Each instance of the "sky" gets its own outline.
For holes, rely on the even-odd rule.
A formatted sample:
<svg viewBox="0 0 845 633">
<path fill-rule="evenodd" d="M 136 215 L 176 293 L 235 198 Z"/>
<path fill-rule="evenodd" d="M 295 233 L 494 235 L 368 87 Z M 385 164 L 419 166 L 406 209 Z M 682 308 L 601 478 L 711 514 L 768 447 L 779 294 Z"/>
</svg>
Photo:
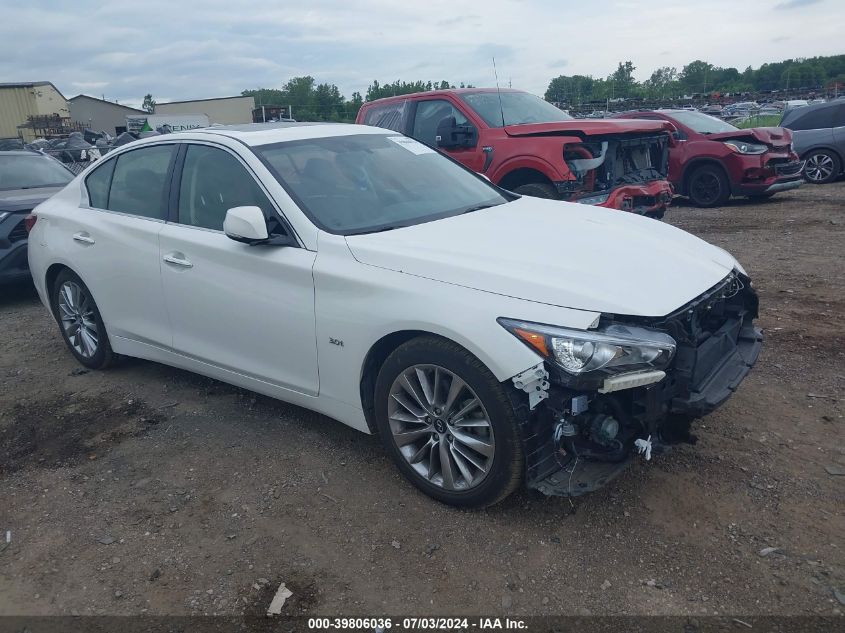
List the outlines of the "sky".
<svg viewBox="0 0 845 633">
<path fill-rule="evenodd" d="M 609 75 L 621 60 L 632 60 L 637 80 L 644 80 L 659 66 L 681 67 L 695 58 L 738 69 L 791 58 L 845 53 L 845 1 L 836 0 L 608 0 L 601 2 L 559 0 L 485 1 L 320 0 L 260 3 L 231 0 L 129 0 L 89 1 L 0 0 L 0 82 L 51 81 L 68 97 L 83 93 L 138 106 L 147 92 L 159 102 L 236 95 L 249 88 L 279 88 L 292 76 L 311 75 L 320 83 L 336 84 L 348 99 L 354 90 L 364 94 L 371 81 L 445 80 L 483 86 L 495 85 L 492 60 L 495 56 L 500 83 L 543 95 L 550 79 L 561 74 Z"/>
</svg>

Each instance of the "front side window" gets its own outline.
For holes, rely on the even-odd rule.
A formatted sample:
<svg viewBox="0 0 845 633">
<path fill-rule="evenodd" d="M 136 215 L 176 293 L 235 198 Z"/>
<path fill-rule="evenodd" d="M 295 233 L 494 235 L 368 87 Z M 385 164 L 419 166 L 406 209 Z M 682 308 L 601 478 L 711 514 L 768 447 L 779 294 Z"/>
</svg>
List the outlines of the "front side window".
<svg viewBox="0 0 845 633">
<path fill-rule="evenodd" d="M 457 125 L 464 125 L 468 123 L 467 118 L 447 100 L 438 99 L 418 102 L 415 116 L 412 136 L 432 147 L 436 147 L 437 127 L 444 118 L 455 117 Z"/>
<path fill-rule="evenodd" d="M 57 161 L 50 157 L 36 154 L 16 154 L 0 156 L 0 190 L 27 189 L 64 186 L 74 178 L 74 174 Z"/>
<path fill-rule="evenodd" d="M 236 158 L 222 149 L 199 145 L 188 145 L 182 172 L 179 194 L 178 220 L 181 224 L 217 230 L 222 230 L 226 212 L 231 208 L 241 206 L 259 206 L 267 218 L 273 214 L 272 206 L 253 178 Z"/>
<path fill-rule="evenodd" d="M 461 95 L 461 99 L 465 102 L 482 117 L 489 127 L 498 127 L 535 123 L 557 122 L 571 120 L 572 117 L 555 106 L 530 93 L 505 91 L 503 92 L 488 92 L 468 93 Z"/>
<path fill-rule="evenodd" d="M 253 148 L 314 223 L 328 232 L 346 235 L 398 228 L 505 203 L 509 201 L 498 189 L 428 146 L 401 135 L 358 134 L 284 142 Z"/>
<path fill-rule="evenodd" d="M 167 201 L 166 202 L 167 180 L 169 168 L 176 146 L 169 144 L 141 148 L 121 154 L 116 160 L 108 199 L 107 208 L 111 210 L 156 219 L 164 219 L 166 215 Z"/>
</svg>

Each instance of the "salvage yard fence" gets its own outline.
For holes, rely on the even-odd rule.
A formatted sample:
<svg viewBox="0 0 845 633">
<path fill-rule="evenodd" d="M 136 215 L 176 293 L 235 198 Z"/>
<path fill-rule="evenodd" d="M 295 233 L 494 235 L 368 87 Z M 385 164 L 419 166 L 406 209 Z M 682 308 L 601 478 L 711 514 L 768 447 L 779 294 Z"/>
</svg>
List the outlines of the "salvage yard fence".
<svg viewBox="0 0 845 633">
<path fill-rule="evenodd" d="M 94 147 L 82 149 L 46 149 L 44 148 L 33 151 L 52 157 L 62 163 L 64 166 L 77 175 L 89 166 L 103 157 L 112 148 L 105 148 Z"/>
</svg>

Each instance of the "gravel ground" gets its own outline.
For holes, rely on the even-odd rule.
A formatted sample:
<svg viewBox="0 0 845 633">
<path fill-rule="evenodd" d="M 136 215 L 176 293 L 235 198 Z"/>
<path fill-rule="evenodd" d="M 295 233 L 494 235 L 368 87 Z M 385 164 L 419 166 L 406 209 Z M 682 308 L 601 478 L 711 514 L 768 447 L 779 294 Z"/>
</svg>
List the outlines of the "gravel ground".
<svg viewBox="0 0 845 633">
<path fill-rule="evenodd" d="M 573 501 L 522 491 L 489 511 L 453 510 L 426 498 L 402 480 L 373 437 L 360 434 L 330 419 L 195 375 L 148 362 L 128 360 L 108 372 L 85 372 L 75 363 L 30 287 L 0 289 L 0 382 L 0 536 L 11 530 L 11 543 L 0 540 L 0 614 L 261 614 L 281 581 L 294 592 L 283 613 L 347 615 L 485 613 L 513 614 L 834 615 L 845 609 L 845 478 L 827 472 L 845 469 L 842 395 L 845 390 L 845 244 L 845 181 L 822 187 L 807 186 L 762 203 L 734 202 L 720 209 L 700 210 L 678 203 L 666 220 L 734 252 L 753 277 L 761 298 L 761 320 L 768 337 L 760 362 L 733 399 L 697 426 L 698 445 L 682 446 L 650 464 L 639 462 L 604 490 Z"/>
</svg>

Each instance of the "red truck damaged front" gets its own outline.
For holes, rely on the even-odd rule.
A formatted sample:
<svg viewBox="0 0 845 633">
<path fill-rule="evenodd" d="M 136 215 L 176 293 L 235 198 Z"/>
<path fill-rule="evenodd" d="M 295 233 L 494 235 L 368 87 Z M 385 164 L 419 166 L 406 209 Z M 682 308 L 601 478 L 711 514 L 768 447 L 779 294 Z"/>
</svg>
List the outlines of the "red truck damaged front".
<svg viewBox="0 0 845 633">
<path fill-rule="evenodd" d="M 365 104 L 356 122 L 397 130 L 439 149 L 502 187 L 521 194 L 596 205 L 660 217 L 671 201 L 673 190 L 667 178 L 671 124 L 655 121 L 577 120 L 536 96 L 517 90 L 466 89 L 428 92 L 385 99 Z"/>
</svg>

